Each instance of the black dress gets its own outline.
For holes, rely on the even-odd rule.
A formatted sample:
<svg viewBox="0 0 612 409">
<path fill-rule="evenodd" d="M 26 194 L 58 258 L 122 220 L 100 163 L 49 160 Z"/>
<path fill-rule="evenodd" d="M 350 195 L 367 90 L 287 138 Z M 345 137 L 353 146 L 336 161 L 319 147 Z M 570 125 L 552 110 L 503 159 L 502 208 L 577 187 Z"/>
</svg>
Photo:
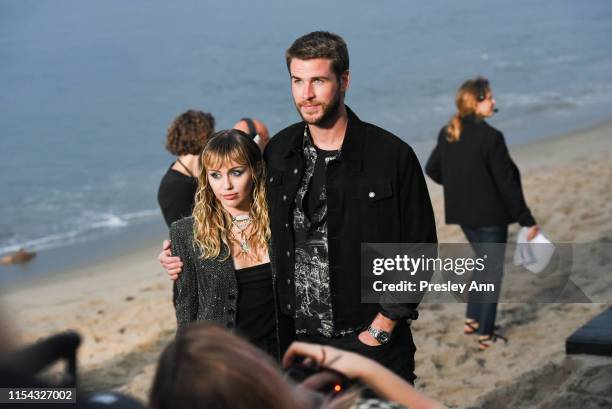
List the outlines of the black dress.
<svg viewBox="0 0 612 409">
<path fill-rule="evenodd" d="M 158 200 L 163 216 L 168 227 L 175 221 L 191 215 L 193 209 L 197 184 L 197 179 L 193 177 L 185 175 L 175 170 L 170 167 L 160 182 L 158 193 Z"/>
<path fill-rule="evenodd" d="M 236 270 L 236 278 L 238 285 L 238 299 L 237 330 L 255 345 L 272 355 L 276 350 L 275 317 L 271 267 L 269 263 L 254 266 Z"/>
</svg>

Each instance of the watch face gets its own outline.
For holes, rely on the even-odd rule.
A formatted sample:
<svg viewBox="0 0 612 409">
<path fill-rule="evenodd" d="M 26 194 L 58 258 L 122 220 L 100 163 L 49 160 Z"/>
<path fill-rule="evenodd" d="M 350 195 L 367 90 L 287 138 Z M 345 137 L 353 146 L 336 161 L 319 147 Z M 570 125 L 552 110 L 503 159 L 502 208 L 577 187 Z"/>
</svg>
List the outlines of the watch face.
<svg viewBox="0 0 612 409">
<path fill-rule="evenodd" d="M 381 331 L 376 338 L 382 344 L 387 343 L 390 339 L 390 337 L 388 333 L 384 331 Z"/>
</svg>

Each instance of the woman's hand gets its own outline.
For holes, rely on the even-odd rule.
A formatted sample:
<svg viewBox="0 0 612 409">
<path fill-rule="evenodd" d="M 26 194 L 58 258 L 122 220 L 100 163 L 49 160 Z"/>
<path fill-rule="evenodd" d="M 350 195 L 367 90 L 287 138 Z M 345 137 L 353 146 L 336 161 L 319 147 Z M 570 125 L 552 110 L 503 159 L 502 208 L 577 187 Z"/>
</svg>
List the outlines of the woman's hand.
<svg viewBox="0 0 612 409">
<path fill-rule="evenodd" d="M 414 389 L 408 382 L 375 361 L 355 353 L 338 349 L 333 347 L 299 342 L 293 342 L 283 357 L 283 367 L 289 367 L 296 356 L 302 356 L 323 366 L 337 371 L 352 379 L 358 379 L 372 388 L 374 392 L 383 398 L 396 402 L 412 409 L 445 409 L 444 405 Z"/>
<path fill-rule="evenodd" d="M 285 368 L 289 367 L 297 356 L 302 356 L 317 363 L 318 365 L 332 369 L 337 371 L 352 379 L 361 378 L 363 374 L 370 371 L 369 367 L 377 365 L 374 361 L 352 352 L 342 350 L 329 346 L 299 342 L 292 343 L 283 358 L 283 365 Z"/>
<path fill-rule="evenodd" d="M 164 269 L 168 275 L 170 279 L 174 281 L 178 279 L 178 275 L 181 273 L 183 264 L 179 257 L 172 256 L 171 249 L 171 242 L 168 240 L 164 240 L 162 246 L 162 251 L 158 254 L 158 259 L 161 265 Z"/>
<path fill-rule="evenodd" d="M 540 231 L 540 229 L 538 225 L 537 224 L 532 226 L 531 226 L 526 237 L 527 241 L 530 241 L 534 239 Z"/>
</svg>

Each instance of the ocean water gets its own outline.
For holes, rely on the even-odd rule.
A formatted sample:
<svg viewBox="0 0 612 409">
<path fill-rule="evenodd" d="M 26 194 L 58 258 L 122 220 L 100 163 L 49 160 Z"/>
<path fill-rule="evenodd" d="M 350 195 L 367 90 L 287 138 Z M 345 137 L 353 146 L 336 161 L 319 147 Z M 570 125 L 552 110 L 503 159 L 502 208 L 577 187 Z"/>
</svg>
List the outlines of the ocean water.
<svg viewBox="0 0 612 409">
<path fill-rule="evenodd" d="M 173 159 L 164 149 L 165 130 L 177 114 L 192 107 L 213 113 L 221 130 L 247 114 L 264 120 L 273 134 L 298 119 L 291 98 L 283 51 L 300 35 L 320 28 L 342 34 L 349 46 L 352 80 L 346 101 L 362 119 L 384 127 L 413 145 L 421 160 L 425 160 L 440 127 L 453 113 L 453 93 L 463 80 L 481 74 L 490 78 L 500 111 L 490 122 L 504 132 L 509 144 L 525 143 L 594 124 L 612 117 L 612 2 L 605 0 L 561 1 L 472 1 L 404 2 L 390 1 L 312 1 L 303 4 L 283 1 L 117 1 L 92 2 L 68 1 L 7 0 L 0 2 L 0 190 L 0 255 L 23 247 L 40 253 L 33 272 L 23 265 L 24 275 L 43 274 L 71 265 L 71 259 L 85 260 L 130 246 L 135 237 L 163 237 L 165 227 L 156 203 L 157 184 Z M 0 282 L 15 278 L 14 269 L 0 266 Z M 45 262 L 45 254 L 54 254 L 59 263 Z"/>
</svg>

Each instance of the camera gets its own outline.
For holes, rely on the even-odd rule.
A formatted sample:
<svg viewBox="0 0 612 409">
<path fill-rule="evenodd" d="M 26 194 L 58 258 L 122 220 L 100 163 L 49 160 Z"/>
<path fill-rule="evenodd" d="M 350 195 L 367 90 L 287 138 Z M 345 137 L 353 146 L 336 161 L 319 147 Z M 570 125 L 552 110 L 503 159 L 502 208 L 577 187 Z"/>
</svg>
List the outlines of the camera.
<svg viewBox="0 0 612 409">
<path fill-rule="evenodd" d="M 357 381 L 349 378 L 340 372 L 328 367 L 322 366 L 310 360 L 306 360 L 305 357 L 297 356 L 292 363 L 285 371 L 285 375 L 294 382 L 329 397 L 333 398 L 342 394 L 358 383 Z"/>
</svg>

